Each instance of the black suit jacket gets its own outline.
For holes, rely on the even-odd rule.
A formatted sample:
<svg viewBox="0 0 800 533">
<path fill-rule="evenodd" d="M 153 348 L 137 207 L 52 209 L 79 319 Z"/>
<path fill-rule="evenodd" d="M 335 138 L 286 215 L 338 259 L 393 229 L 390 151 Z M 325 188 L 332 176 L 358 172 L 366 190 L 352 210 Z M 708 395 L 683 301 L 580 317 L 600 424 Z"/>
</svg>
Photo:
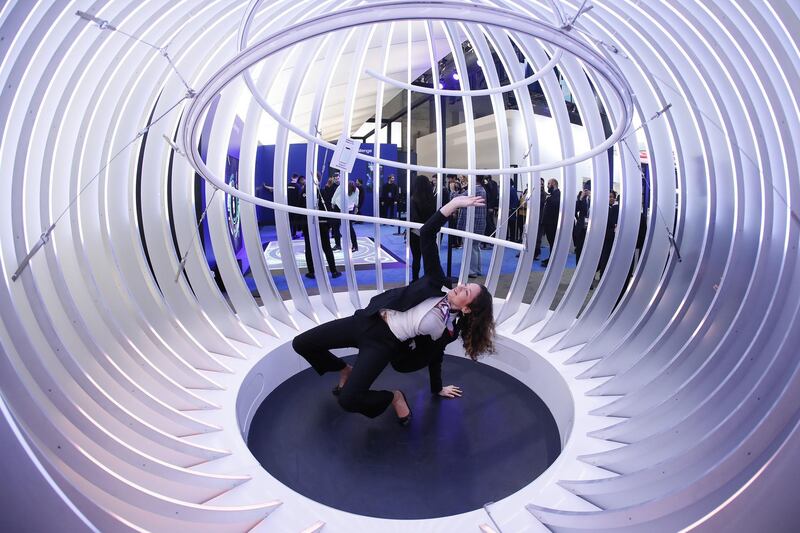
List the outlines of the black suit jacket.
<svg viewBox="0 0 800 533">
<path fill-rule="evenodd" d="M 576 200 L 575 207 L 575 218 L 578 225 L 585 225 L 585 221 L 589 214 L 589 207 L 588 203 L 586 199 L 581 199 L 581 193 L 578 193 Z"/>
<path fill-rule="evenodd" d="M 420 230 L 420 245 L 425 275 L 407 286 L 391 289 L 373 297 L 365 308 L 356 312 L 357 316 L 374 316 L 382 309 L 389 309 L 399 311 L 407 311 L 430 297 L 443 296 L 442 287 L 452 288 L 450 280 L 445 276 L 440 261 L 436 235 L 447 220 L 438 209 L 427 221 Z M 399 372 L 412 372 L 428 366 L 432 393 L 437 393 L 442 389 L 441 368 L 445 347 L 459 337 L 460 324 L 457 319 L 452 335 L 446 329 L 440 339 L 434 340 L 428 335 L 420 335 L 406 342 L 404 350 L 392 359 L 392 366 Z"/>
<path fill-rule="evenodd" d="M 619 204 L 615 204 L 610 206 L 609 206 L 607 222 L 606 233 L 606 237 L 610 237 L 613 238 L 616 227 L 618 223 L 619 213 Z"/>
<path fill-rule="evenodd" d="M 560 209 L 560 189 L 554 189 L 554 191 L 547 195 L 543 208 L 542 217 L 542 225 L 549 226 L 557 226 Z"/>
</svg>

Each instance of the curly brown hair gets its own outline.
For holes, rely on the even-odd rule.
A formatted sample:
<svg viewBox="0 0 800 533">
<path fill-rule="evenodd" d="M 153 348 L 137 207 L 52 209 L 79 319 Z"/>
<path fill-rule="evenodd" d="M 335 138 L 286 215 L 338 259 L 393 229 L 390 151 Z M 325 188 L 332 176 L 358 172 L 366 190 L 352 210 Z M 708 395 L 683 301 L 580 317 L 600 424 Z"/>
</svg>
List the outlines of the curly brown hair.
<svg viewBox="0 0 800 533">
<path fill-rule="evenodd" d="M 482 354 L 495 352 L 494 343 L 495 325 L 493 315 L 493 297 L 486 287 L 481 285 L 481 290 L 469 305 L 470 312 L 462 315 L 461 320 L 461 328 L 463 345 L 466 353 L 472 360 L 476 360 Z"/>
</svg>

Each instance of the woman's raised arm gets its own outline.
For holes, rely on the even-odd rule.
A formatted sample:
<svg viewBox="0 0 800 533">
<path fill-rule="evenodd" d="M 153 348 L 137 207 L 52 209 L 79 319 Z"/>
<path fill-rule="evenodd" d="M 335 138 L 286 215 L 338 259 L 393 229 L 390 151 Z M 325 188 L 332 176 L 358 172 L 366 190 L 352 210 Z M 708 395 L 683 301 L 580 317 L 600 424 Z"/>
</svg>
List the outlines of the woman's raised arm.
<svg viewBox="0 0 800 533">
<path fill-rule="evenodd" d="M 480 196 L 457 196 L 451 200 L 440 209 L 441 213 L 448 218 L 460 208 L 464 207 L 481 206 L 486 204 L 485 198 Z"/>
<path fill-rule="evenodd" d="M 461 207 L 478 206 L 485 204 L 485 199 L 478 196 L 460 196 L 453 199 L 436 212 L 430 218 L 420 229 L 420 249 L 426 276 L 431 275 L 444 278 L 444 274 L 439 257 L 439 252 L 436 240 L 436 235 L 447 220 L 454 213 Z"/>
</svg>

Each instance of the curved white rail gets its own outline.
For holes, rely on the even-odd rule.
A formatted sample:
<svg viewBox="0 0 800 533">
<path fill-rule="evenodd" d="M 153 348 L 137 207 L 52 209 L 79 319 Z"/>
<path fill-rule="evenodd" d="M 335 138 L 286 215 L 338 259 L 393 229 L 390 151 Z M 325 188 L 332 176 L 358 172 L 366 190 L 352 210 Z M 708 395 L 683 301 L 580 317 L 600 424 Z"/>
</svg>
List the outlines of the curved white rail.
<svg viewBox="0 0 800 533">
<path fill-rule="evenodd" d="M 402 82 L 379 73 L 371 69 L 366 69 L 364 73 L 389 85 L 408 91 L 441 96 L 469 97 L 482 96 L 487 96 L 509 92 L 522 87 L 527 87 L 534 83 L 553 70 L 554 67 L 560 62 L 564 52 L 557 48 L 551 59 L 536 72 L 530 76 L 509 84 L 485 89 L 455 90 L 450 89 L 430 88 Z"/>
</svg>

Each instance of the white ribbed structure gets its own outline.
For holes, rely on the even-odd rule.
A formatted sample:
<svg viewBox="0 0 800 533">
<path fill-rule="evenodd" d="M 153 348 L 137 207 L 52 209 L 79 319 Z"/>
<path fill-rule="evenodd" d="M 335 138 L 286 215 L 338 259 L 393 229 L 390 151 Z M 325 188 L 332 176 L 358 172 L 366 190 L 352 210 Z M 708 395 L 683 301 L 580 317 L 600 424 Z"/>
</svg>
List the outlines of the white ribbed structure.
<svg viewBox="0 0 800 533">
<path fill-rule="evenodd" d="M 48 505 L 2 512 L 59 528 L 69 516 L 96 530 L 323 531 L 478 531 L 482 523 L 508 531 L 653 531 L 740 526 L 776 510 L 780 498 L 758 499 L 759 486 L 792 492 L 800 408 L 799 352 L 800 120 L 800 7 L 795 0 L 600 0 L 572 21 L 582 1 L 520 0 L 386 2 L 334 0 L 75 0 L 8 0 L 0 6 L 0 315 L 0 408 L 8 470 L 26 478 Z M 348 292 L 334 294 L 324 272 L 318 233 L 311 235 L 320 295 L 308 296 L 295 263 L 283 263 L 291 299 L 283 301 L 262 252 L 254 206 L 242 201 L 241 226 L 260 303 L 252 296 L 233 257 L 222 191 L 208 205 L 209 232 L 226 292 L 221 294 L 198 243 L 194 164 L 210 177 L 222 176 L 236 113 L 243 121 L 239 172 L 241 193 L 253 194 L 257 142 L 275 144 L 275 184 L 285 184 L 287 146 L 305 136 L 330 143 L 374 117 L 379 124 L 384 104 L 451 52 L 462 81 L 470 187 L 480 172 L 464 41 L 482 61 L 495 119 L 498 169 L 533 167 L 519 177 L 531 189 L 527 233 L 536 235 L 540 177 L 557 177 L 562 185 L 561 223 L 546 273 L 531 302 L 522 303 L 533 260 L 533 246 L 522 249 L 507 298 L 495 301 L 501 342 L 532 358 L 543 356 L 572 393 L 563 454 L 539 480 L 491 508 L 492 521 L 483 510 L 434 520 L 392 521 L 350 515 L 312 502 L 272 479 L 249 453 L 242 436 L 254 408 L 240 398 L 258 399 L 305 366 L 285 346 L 300 331 L 364 305 L 373 292 L 359 287 L 350 257 L 345 255 Z M 583 310 L 603 245 L 610 166 L 604 147 L 591 161 L 595 200 L 583 253 L 561 302 L 551 309 L 571 249 L 572 203 L 580 177 L 574 164 L 559 167 L 541 158 L 530 93 L 518 83 L 513 89 L 530 149 L 523 160 L 515 158 L 492 52 L 500 58 L 511 84 L 536 72 L 557 129 L 562 160 L 580 156 L 553 63 L 569 85 L 592 149 L 616 141 L 615 178 L 622 192 L 618 230 L 608 269 Z M 630 282 L 626 281 L 636 246 L 642 190 L 638 151 L 649 151 L 651 190 L 646 242 Z M 283 257 L 291 256 L 285 186 L 276 186 L 278 242 Z M 523 360 L 499 357 L 485 361 L 539 387 Z M 220 91 L 221 95 L 204 141 L 209 150 L 204 165 L 195 151 L 206 120 L 203 107 Z M 496 240 L 485 283 L 495 290 L 506 249 Z M 509 174 L 500 172 L 500 222 L 508 217 Z M 236 69 L 247 63 L 264 65 L 251 71 L 255 98 Z M 75 14 L 78 10 L 110 23 L 105 30 Z M 306 175 L 313 175 L 316 151 L 309 150 Z M 437 118 L 444 91 L 432 90 Z M 440 152 L 432 170 L 451 167 Z M 380 262 L 373 286 L 385 288 Z M 176 155 L 164 135 L 187 153 Z"/>
</svg>

